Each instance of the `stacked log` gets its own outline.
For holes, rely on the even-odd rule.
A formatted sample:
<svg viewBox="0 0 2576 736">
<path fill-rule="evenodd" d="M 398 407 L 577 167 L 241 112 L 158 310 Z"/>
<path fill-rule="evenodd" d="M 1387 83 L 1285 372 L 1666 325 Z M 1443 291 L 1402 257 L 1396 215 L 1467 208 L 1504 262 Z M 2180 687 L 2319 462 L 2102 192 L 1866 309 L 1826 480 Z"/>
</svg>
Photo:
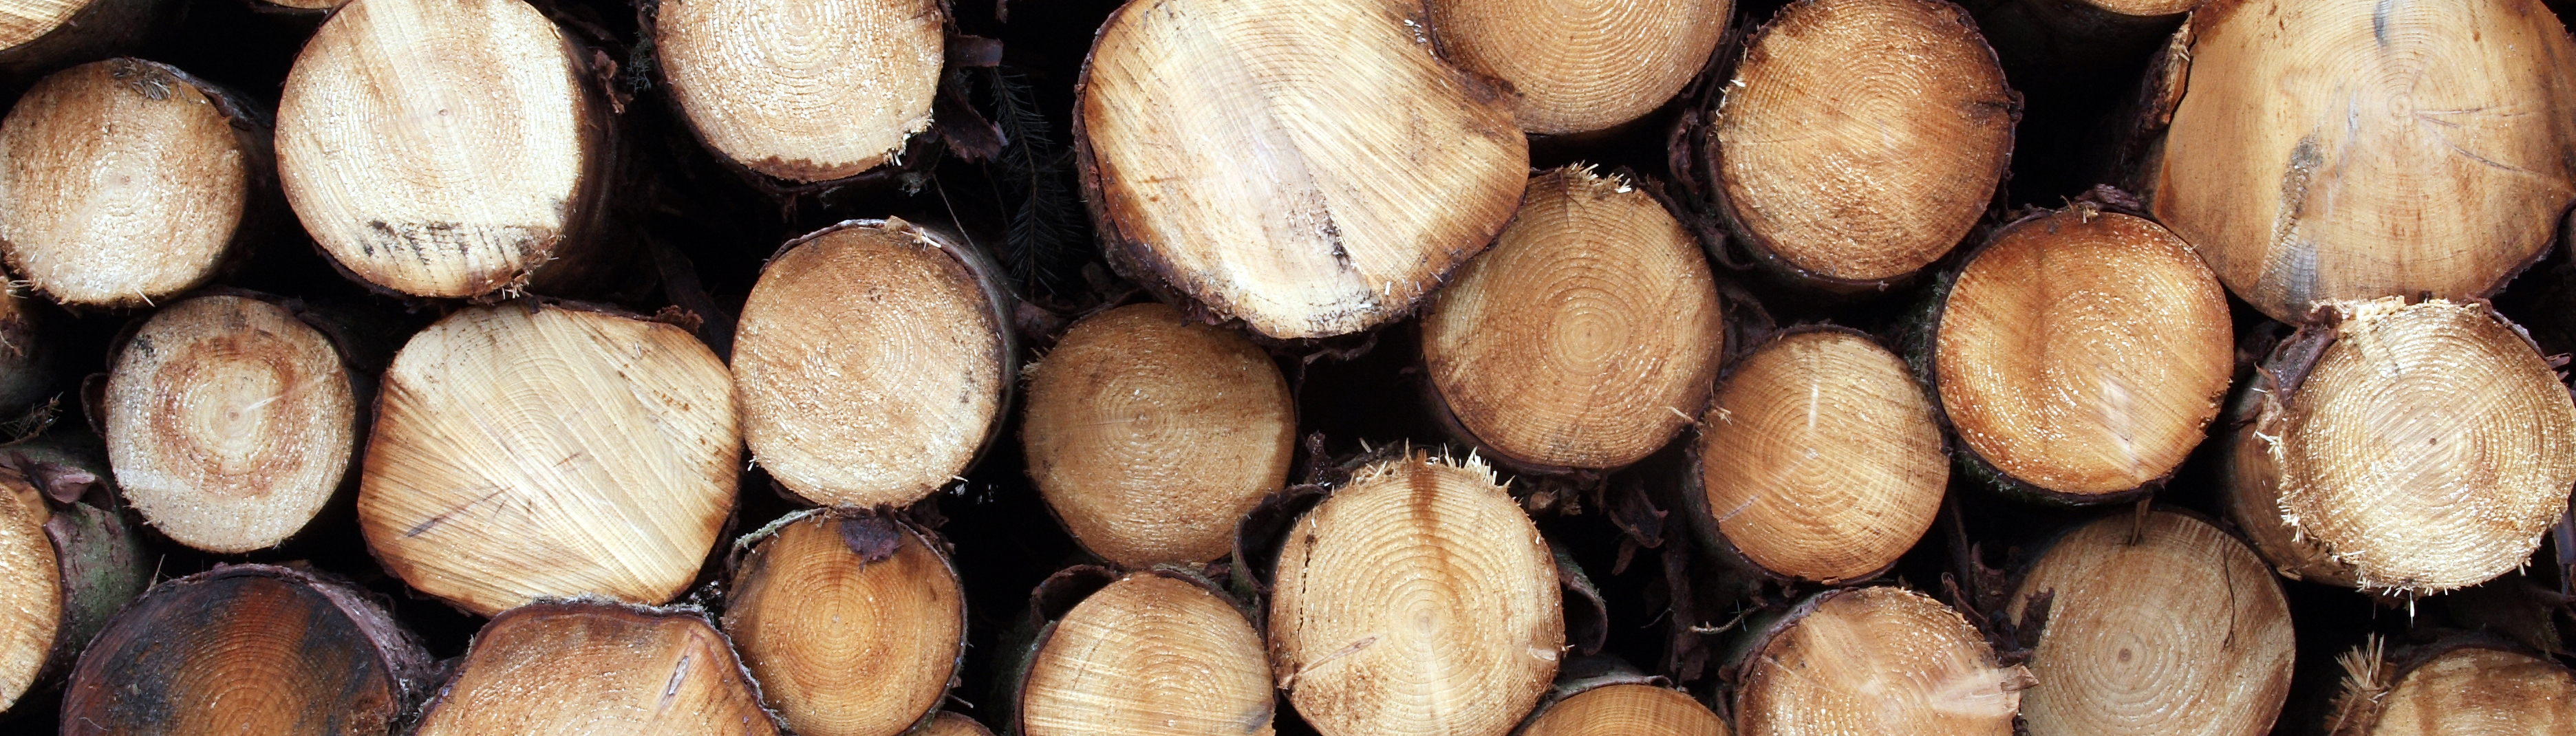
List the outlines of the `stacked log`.
<svg viewBox="0 0 2576 736">
<path fill-rule="evenodd" d="M 2410 736 L 2449 733 L 2561 733 L 2576 727 L 2576 674 L 2563 665 L 2504 643 L 2472 637 L 2454 637 L 2400 652 L 2388 652 L 2377 638 L 2339 658 L 2345 674 L 2344 688 L 2326 725 L 2330 736 Z"/>
<path fill-rule="evenodd" d="M 928 132 L 942 69 L 947 9 L 928 0 L 866 0 L 812 4 L 735 0 L 673 0 L 655 5 L 650 30 L 661 73 L 675 102 L 701 140 L 735 164 L 763 176 L 802 184 L 851 178 L 900 160 L 910 139 Z"/>
<path fill-rule="evenodd" d="M 1531 134 L 1574 135 L 1596 132 L 1633 122 L 1671 99 L 1703 68 L 1727 31 L 1735 4 L 1730 0 L 1616 0 L 1570 3 L 1437 1 L 1428 3 L 1431 21 L 1450 60 L 1462 69 L 1509 85 L 1509 105 L 1520 127 Z"/>
<path fill-rule="evenodd" d="M 413 732 L 421 736 L 471 736 L 598 731 L 706 736 L 772 736 L 780 731 L 769 713 L 761 708 L 758 691 L 727 642 L 701 612 L 592 601 L 538 603 L 513 609 L 491 619 L 425 707 Z"/>
<path fill-rule="evenodd" d="M 14 711 L 23 698 L 58 685 L 103 626 L 152 582 L 150 564 L 138 530 L 119 514 L 94 440 L 55 437 L 17 445 L 0 454 L 0 530 L 0 581 L 0 659 L 0 710 Z"/>
<path fill-rule="evenodd" d="M 1749 736 L 1784 734 L 1862 735 L 1897 733 L 2012 735 L 2023 692 L 2035 682 L 2026 667 L 2002 665 L 1982 634 L 1955 611 L 1927 596 L 1894 587 L 1859 587 L 1820 593 L 1788 611 L 1751 640 L 1738 667 L 1734 705 L 1737 733 Z"/>
<path fill-rule="evenodd" d="M 943 539 L 904 520 L 862 511 L 817 510 L 795 514 L 742 539 L 747 553 L 736 562 L 722 626 L 762 689 L 763 700 L 794 732 L 816 736 L 891 736 L 905 732 L 934 715 L 965 652 L 966 606 Z"/>
<path fill-rule="evenodd" d="M 1208 580 L 1169 568 L 1126 574 L 1090 593 L 1040 632 L 1029 654 L 1012 709 L 1019 732 L 1033 736 L 1149 734 L 1271 733 L 1275 700 L 1264 644 L 1243 612 Z"/>
</svg>

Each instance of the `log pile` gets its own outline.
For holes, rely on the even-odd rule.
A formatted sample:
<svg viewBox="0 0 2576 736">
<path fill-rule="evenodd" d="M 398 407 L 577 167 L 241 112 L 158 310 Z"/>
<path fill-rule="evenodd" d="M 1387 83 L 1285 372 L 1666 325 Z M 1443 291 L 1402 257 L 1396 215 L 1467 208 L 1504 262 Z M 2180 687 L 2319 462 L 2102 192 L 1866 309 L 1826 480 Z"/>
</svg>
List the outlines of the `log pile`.
<svg viewBox="0 0 2576 736">
<path fill-rule="evenodd" d="M 0 728 L 16 734 L 472 736 L 591 732 L 802 736 L 2359 735 L 2576 732 L 2576 397 L 2576 36 L 2548 0 L 1114 0 L 1023 4 L 877 0 L 0 0 Z"/>
</svg>

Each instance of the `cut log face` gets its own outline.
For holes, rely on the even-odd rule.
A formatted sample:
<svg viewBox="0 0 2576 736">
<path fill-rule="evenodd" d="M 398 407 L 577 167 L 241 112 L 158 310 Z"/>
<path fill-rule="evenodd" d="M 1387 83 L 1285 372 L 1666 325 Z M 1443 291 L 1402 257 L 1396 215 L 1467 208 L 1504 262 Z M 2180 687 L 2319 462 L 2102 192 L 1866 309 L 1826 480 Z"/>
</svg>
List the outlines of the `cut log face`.
<svg viewBox="0 0 2576 736">
<path fill-rule="evenodd" d="M 742 311 L 732 363 L 744 405 L 744 433 L 754 457 L 786 488 L 817 504 L 867 507 L 910 504 L 964 473 L 997 425 L 1013 367 L 1001 292 L 959 241 L 898 220 L 844 222 L 793 243 L 767 266 Z"/>
<path fill-rule="evenodd" d="M 2116 499 L 2166 476 L 2197 446 L 2226 392 L 2234 363 L 2231 321 L 2223 288 L 2185 243 L 2145 219 L 2080 206 L 2011 224 L 1968 261 L 1940 305 L 1933 373 L 1948 421 L 1975 456 L 2001 474 L 2050 498 L 2078 503 Z"/>
<path fill-rule="evenodd" d="M 733 394 L 723 363 L 685 330 L 671 325 L 547 303 L 521 301 L 460 310 L 412 337 L 387 369 L 362 471 L 357 509 L 365 539 L 382 564 L 413 587 L 483 616 L 542 597 L 592 594 L 655 604 L 677 595 L 697 573 L 731 508 L 741 458 Z"/>
<path fill-rule="evenodd" d="M 654 48 L 670 92 L 702 140 L 725 157 L 763 175 L 804 183 L 852 177 L 889 162 L 912 136 L 927 131 L 942 69 L 946 10 L 937 0 L 832 0 L 828 2 L 790 2 L 786 0 L 673 0 L 659 4 L 653 27 Z"/>
<path fill-rule="evenodd" d="M 1488 470 L 1472 459 L 1458 464 L 1415 453 L 1368 467 L 1299 520 L 1281 549 L 1268 622 L 1274 676 L 1304 719 L 1325 736 L 1500 736 L 1512 728 L 1548 689 L 1565 645 L 1564 618 L 1554 559 L 1530 520 Z"/>
<path fill-rule="evenodd" d="M 586 87 L 587 61 L 548 18 L 521 0 L 358 0 L 332 15 L 301 51 L 284 83 L 277 128 L 278 164 L 288 200 L 318 244 L 349 272 L 381 288 L 423 297 L 477 297 L 529 288 L 548 291 L 573 283 L 596 257 L 593 227 L 611 156 L 606 108 Z"/>
<path fill-rule="evenodd" d="M 808 736 L 895 736 L 915 726 L 942 701 L 964 649 L 965 607 L 961 585 L 939 542 L 907 524 L 874 514 L 826 510 L 790 517 L 756 540 L 735 571 L 723 626 L 762 688 L 765 700 L 796 733 Z"/>
<path fill-rule="evenodd" d="M 1269 355 L 1241 336 L 1191 320 L 1170 306 L 1152 302 L 1119 308 L 1078 321 L 1031 372 L 1022 436 L 1031 477 L 1057 517 L 1087 550 L 1121 566 L 1136 570 L 1159 563 L 1190 564 L 1212 561 L 1233 549 L 1236 520 L 1285 483 L 1293 453 L 1295 410 L 1287 384 Z"/>
<path fill-rule="evenodd" d="M 21 478 L 9 478 L 10 482 L 0 483 L 0 711 L 8 710 L 35 685 L 52 655 L 63 619 L 64 587 L 54 546 L 43 528 L 50 516 L 40 493 Z"/>
<path fill-rule="evenodd" d="M 414 736 L 517 736 L 525 734 L 628 733 L 679 736 L 775 736 L 779 728 L 760 706 L 758 691 L 722 635 L 693 610 L 647 608 L 597 602 L 531 604 L 497 615 L 478 635 L 434 700 L 424 707 Z"/>
<path fill-rule="evenodd" d="M 1532 178 L 1518 214 L 1489 251 L 1468 263 L 1432 304 L 1421 322 L 1423 355 L 1433 387 L 1446 410 L 1480 445 L 1521 464 L 1572 468 L 1616 468 L 1636 461 L 1666 444 L 1706 406 L 1724 348 L 1724 325 L 1713 275 L 1696 240 L 1652 197 L 1626 180 L 1569 167 Z"/>
<path fill-rule="evenodd" d="M 1884 569 L 1923 535 L 1938 511 L 1950 471 L 1931 403 L 1898 357 L 1860 333 L 1831 329 L 1791 333 L 1774 339 L 1742 360 L 1719 388 L 1695 446 L 1704 511 L 1725 545 L 1757 567 L 1778 577 L 1835 583 L 1861 579 Z"/>
<path fill-rule="evenodd" d="M 1927 596 L 1890 586 L 1829 591 L 1802 605 L 1774 627 L 1746 657 L 1735 694 L 1738 733 L 1746 736 L 2011 735 L 2023 689 L 2029 686 L 2032 674 L 2022 666 L 2001 667 L 1984 637 L 1953 610 Z"/>
<path fill-rule="evenodd" d="M 1368 329 L 1404 315 L 1451 270 L 1484 248 L 1512 215 L 1527 169 L 1527 143 L 1496 93 L 1437 60 L 1431 52 L 1419 4 L 1379 0 L 1153 0 L 1122 6 L 1101 28 L 1084 70 L 1074 121 L 1082 181 L 1112 263 L 1135 280 L 1275 339 L 1320 338 Z"/>
<path fill-rule="evenodd" d="M 942 711 L 926 726 L 922 736 L 993 736 L 992 732 L 973 718 L 951 711 Z"/>
<path fill-rule="evenodd" d="M 2019 101 L 2006 84 L 1998 61 L 1964 11 L 1942 0 L 1801 0 L 1787 6 L 1752 36 L 1705 133 L 1714 155 L 1712 178 L 1734 227 L 1756 253 L 1805 279 L 1850 286 L 1886 283 L 1910 275 L 1953 249 L 1986 210 L 2008 164 Z"/>
<path fill-rule="evenodd" d="M 2361 663 L 2365 668 L 2348 672 L 2345 698 L 2335 720 L 2328 724 L 2330 736 L 2443 736 L 2463 734 L 2510 736 L 2576 733 L 2576 672 L 2546 659 L 2481 645 L 2453 645 L 2408 667 L 2377 660 L 2367 652 L 2354 653 L 2374 660 L 2364 664 L 2347 655 L 2347 669 Z"/>
<path fill-rule="evenodd" d="M 1056 623 L 1037 648 L 1022 686 L 1019 707 L 1020 731 L 1029 736 L 1085 736 L 1121 734 L 1152 736 L 1201 736 L 1221 734 L 1271 735 L 1275 700 L 1262 641 L 1242 612 L 1198 583 L 1155 571 L 1130 574 L 1091 594 Z"/>
<path fill-rule="evenodd" d="M 2433 300 L 2410 305 L 2394 297 L 2332 306 L 2338 323 L 2303 333 L 2276 353 L 2255 423 L 2244 436 L 2261 444 L 2258 461 L 2233 463 L 2232 493 L 2278 493 L 2267 514 L 2259 498 L 2234 499 L 2239 524 L 2285 526 L 2291 548 L 2259 547 L 2287 572 L 2318 571 L 2310 580 L 2380 591 L 2425 594 L 2478 584 L 2522 565 L 2567 507 L 2569 487 L 2576 482 L 2576 404 L 2528 339 L 2484 304 Z M 2283 356 L 2314 356 L 2304 371 Z"/>
<path fill-rule="evenodd" d="M 58 434 L 15 443 L 0 453 L 0 711 L 6 711 L 40 688 L 52 687 L 106 623 L 149 585 L 155 569 L 140 541 L 140 532 L 121 513 L 108 507 L 116 492 L 106 480 L 106 464 L 95 452 L 95 440 Z"/>
<path fill-rule="evenodd" d="M 2040 596 L 2047 596 L 2045 625 L 2028 665 L 2038 684 L 2024 693 L 2021 712 L 2032 736 L 2102 736 L 2184 734 L 2255 736 L 2270 733 L 2288 693 L 2296 648 L 2288 603 L 2266 567 L 2242 542 L 2195 516 L 2158 511 L 2141 520 L 2124 513 L 2086 524 L 2056 541 L 2025 575 L 2007 612 L 2011 620 L 2022 620 Z"/>
<path fill-rule="evenodd" d="M 1585 2 L 1434 0 L 1426 4 L 1446 57 L 1466 70 L 1507 82 L 1513 91 L 1512 110 L 1522 129 L 1534 134 L 1569 134 L 1601 130 L 1637 119 L 1671 99 L 1704 66 L 1726 32 L 1734 8 L 1731 0 L 1592 0 Z"/>
<path fill-rule="evenodd" d="M 1519 732 L 1523 736 L 1728 736 L 1729 730 L 1725 722 L 1686 693 L 1650 684 L 1611 684 L 1584 691 L 1550 707 L 1532 718 Z"/>
<path fill-rule="evenodd" d="M 5 5 L 0 5 L 0 49 L 13 48 L 37 39 L 57 29 L 81 10 L 90 5 L 93 0 L 9 0 Z"/>
<path fill-rule="evenodd" d="M 2193 18 L 2183 50 L 2189 76 L 2158 153 L 2141 180 L 2157 219 L 2194 245 L 2229 289 L 2274 319 L 2303 322 L 2318 303 L 2396 295 L 2456 298 L 2487 295 L 2547 249 L 2558 219 L 2576 199 L 2576 42 L 2540 0 L 2446 0 L 2390 5 L 2253 0 L 2214 4 Z"/>
<path fill-rule="evenodd" d="M 52 298 L 65 304 L 112 307 L 141 306 L 209 281 L 233 246 L 256 188 L 273 185 L 252 167 L 267 164 L 264 127 L 240 120 L 245 128 L 259 128 L 255 136 L 238 135 L 233 118 L 191 79 L 164 65 L 121 57 L 82 65 L 51 75 L 24 94 L 0 128 L 0 246 L 14 272 Z"/>
<path fill-rule="evenodd" d="M 104 435 L 117 481 L 127 499 L 151 524 L 181 544 L 218 553 L 240 553 L 276 545 L 308 523 L 341 484 L 355 448 L 360 423 L 351 376 L 333 342 L 281 305 L 245 296 L 217 295 L 185 300 L 162 309 L 134 334 L 116 360 L 105 390 Z"/>
<path fill-rule="evenodd" d="M 259 565 L 228 566 L 161 584 L 120 613 L 82 656 L 66 691 L 62 714 L 65 734 L 184 736 L 251 733 L 288 736 L 390 733 L 394 723 L 431 684 L 436 665 L 419 643 L 361 590 L 291 569 Z"/>
</svg>

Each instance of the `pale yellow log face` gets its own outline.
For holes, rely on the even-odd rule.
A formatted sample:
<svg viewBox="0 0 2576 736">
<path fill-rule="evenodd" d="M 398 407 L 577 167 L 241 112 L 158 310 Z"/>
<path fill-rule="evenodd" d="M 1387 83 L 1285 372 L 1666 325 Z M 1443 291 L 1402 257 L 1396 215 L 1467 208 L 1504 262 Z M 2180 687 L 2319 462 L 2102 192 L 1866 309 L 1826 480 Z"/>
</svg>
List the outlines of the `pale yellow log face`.
<svg viewBox="0 0 2576 736">
<path fill-rule="evenodd" d="M 1527 144 L 1502 102 L 1432 56 L 1417 4 L 1376 0 L 1152 0 L 1129 5 L 1110 18 L 1093 48 L 1076 112 L 1081 147 L 1112 257 L 1264 335 L 1282 339 L 1325 337 L 1371 328 L 1406 313 L 1443 275 L 1485 247 L 1512 214 L 1526 174 Z"/>
<path fill-rule="evenodd" d="M 8 49 L 37 39 L 58 28 L 79 11 L 89 5 L 93 0 L 0 0 L 0 49 Z"/>
<path fill-rule="evenodd" d="M 1129 575 L 1090 595 L 1058 621 L 1032 660 L 1019 704 L 1022 729 L 1031 736 L 1266 736 L 1272 732 L 1274 693 L 1263 643 L 1239 610 L 1196 584 L 1150 572 Z"/>
<path fill-rule="evenodd" d="M 2462 647 L 2413 668 L 2379 699 L 2384 705 L 2373 728 L 2359 733 L 2369 736 L 2537 736 L 2576 733 L 2576 674 L 2555 663 L 2521 654 L 2480 647 Z"/>
<path fill-rule="evenodd" d="M 1595 131 L 1635 120 L 1669 100 L 1703 67 L 1727 30 L 1734 7 L 1731 0 L 1437 0 L 1427 3 L 1438 36 L 1451 60 L 1461 67 L 1511 84 L 1514 115 L 1523 129 L 1533 134 L 1565 134 Z"/>
<path fill-rule="evenodd" d="M 1481 443 L 1511 459 L 1543 466 L 1610 469 L 1632 463 L 1668 443 L 1707 403 L 1723 351 L 1724 327 L 1714 278 L 1698 244 L 1653 197 L 1625 181 L 1567 168 L 1532 178 L 1518 215 L 1489 251 L 1470 261 L 1434 301 L 1422 320 L 1422 349 L 1429 376 L 1451 414 Z"/>
<path fill-rule="evenodd" d="M 2296 322 L 2320 302 L 2427 293 L 2450 298 L 2485 295 L 2552 243 L 2558 219 L 2576 197 L 2576 42 L 2540 0 L 2437 0 L 2388 4 L 2260 0 L 2219 4 L 2193 17 L 2187 84 L 2164 140 L 2160 173 L 2148 185 L 2156 217 L 2198 249 L 2232 291 L 2273 318 Z"/>
<path fill-rule="evenodd" d="M 702 140 L 726 157 L 764 175 L 803 183 L 851 177 L 888 162 L 912 135 L 927 131 L 943 61 L 945 11 L 936 0 L 671 0 L 660 4 L 655 20 L 655 50 L 669 88 Z"/>
<path fill-rule="evenodd" d="M 52 298 L 71 305 L 139 306 L 194 287 L 208 280 L 235 238 L 249 195 L 252 164 L 230 123 L 201 90 L 155 63 L 119 58 L 78 66 L 45 78 L 23 96 L 0 127 L 0 244 L 13 270 Z"/>
<path fill-rule="evenodd" d="M 1530 719 L 1521 733 L 1525 736 L 1728 736 L 1728 724 L 1684 692 L 1646 684 L 1614 684 L 1588 690 L 1562 701 Z"/>
<path fill-rule="evenodd" d="M 1874 587 L 1835 593 L 1753 653 L 1737 688 L 1735 712 L 1741 736 L 1880 736 L 1899 733 L 1950 736 L 2009 736 L 2030 673 L 2021 667 L 1999 667 L 1984 637 L 1955 611 L 1928 596 L 1892 587 Z"/>
<path fill-rule="evenodd" d="M 17 478 L 0 481 L 0 568 L 10 574 L 0 577 L 0 710 L 12 707 L 31 688 L 51 653 L 63 613 L 61 578 L 55 548 L 41 528 L 50 515 L 36 489 Z"/>
<path fill-rule="evenodd" d="M 698 614 L 627 608 L 609 603 L 537 604 L 502 614 L 485 626 L 433 702 L 425 710 L 415 733 L 419 736 L 520 736 L 528 734 L 656 734 L 672 736 L 774 736 L 778 731 L 723 635 Z"/>
<path fill-rule="evenodd" d="M 276 134 L 278 164 L 286 195 L 308 232 L 341 265 L 378 286 L 423 297 L 473 297 L 524 286 L 553 257 L 588 204 L 584 188 L 603 150 L 604 133 L 585 96 L 572 46 L 550 20 L 521 0 L 357 0 L 333 15 L 306 44 L 284 83 Z"/>
<path fill-rule="evenodd" d="M 781 526 L 773 537 L 753 548 L 734 578 L 723 624 L 768 701 L 794 731 L 805 736 L 892 736 L 903 733 L 941 702 L 964 648 L 965 603 L 960 583 L 946 560 L 918 533 L 886 522 L 845 520 L 824 512 Z M 840 524 L 880 523 L 901 537 L 891 556 L 873 562 L 849 547 Z"/>
</svg>

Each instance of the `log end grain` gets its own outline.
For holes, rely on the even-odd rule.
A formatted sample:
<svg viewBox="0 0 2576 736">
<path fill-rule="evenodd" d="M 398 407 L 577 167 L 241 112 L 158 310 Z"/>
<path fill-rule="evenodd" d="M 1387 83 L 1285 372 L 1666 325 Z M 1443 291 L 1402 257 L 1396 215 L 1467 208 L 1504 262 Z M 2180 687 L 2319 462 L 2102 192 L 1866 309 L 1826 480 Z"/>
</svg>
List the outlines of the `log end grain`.
<svg viewBox="0 0 2576 736">
<path fill-rule="evenodd" d="M 1432 54 L 1420 5 L 1379 0 L 1259 1 L 1156 0 L 1123 6 L 1102 27 L 1086 64 L 1074 118 L 1081 179 L 1112 263 L 1134 280 L 1274 339 L 1322 338 L 1368 329 L 1405 315 L 1451 270 L 1486 246 L 1515 210 L 1528 163 L 1527 143 L 1497 92 L 1449 67 Z"/>
<path fill-rule="evenodd" d="M 921 736 L 993 736 L 993 732 L 971 717 L 951 711 L 941 711 L 924 728 Z"/>
<path fill-rule="evenodd" d="M 670 92 L 701 139 L 720 154 L 760 174 L 799 183 L 849 178 L 890 162 L 910 137 L 927 131 L 942 69 L 946 6 L 934 0 L 833 0 L 826 2 L 786 2 L 782 0 L 673 0 L 659 4 L 653 23 L 654 49 Z"/>
<path fill-rule="evenodd" d="M 1271 357 L 1242 336 L 1191 320 L 1173 307 L 1152 303 L 1122 307 L 1078 321 L 1030 373 L 1022 436 L 1031 477 L 1057 517 L 1086 549 L 1126 568 L 1139 569 L 1159 563 L 1190 564 L 1211 561 L 1233 549 L 1236 520 L 1285 483 L 1292 457 L 1296 416 L 1288 386 Z"/>
<path fill-rule="evenodd" d="M 673 736 L 776 736 L 779 727 L 761 706 L 757 687 L 738 661 L 725 638 L 696 611 L 648 608 L 601 602 L 550 602 L 523 606 L 498 615 L 484 627 L 432 702 L 423 708 L 415 736 L 513 736 L 544 733 L 646 733 Z"/>
<path fill-rule="evenodd" d="M 82 10 L 93 4 L 94 0 L 9 0 L 5 5 L 0 5 L 0 49 L 9 49 L 28 43 L 56 30 Z"/>
<path fill-rule="evenodd" d="M 2375 641 L 2338 658 L 2346 671 L 2345 690 L 2326 726 L 2329 736 L 2437 736 L 2445 734 L 2554 734 L 2576 732 L 2576 673 L 2552 660 L 2474 643 L 2440 642 L 2401 661 L 2385 657 Z"/>
<path fill-rule="evenodd" d="M 83 65 L 48 76 L 20 99 L 0 128 L 0 248 L 14 271 L 35 288 L 65 304 L 114 307 L 141 306 L 208 281 L 235 241 L 258 176 L 251 167 L 267 154 L 248 149 L 225 112 L 193 80 L 162 64 L 120 57 Z"/>
<path fill-rule="evenodd" d="M 1774 626 L 1746 656 L 1734 698 L 1738 732 L 1744 736 L 1787 736 L 1797 734 L 1937 734 L 1943 736 L 2010 736 L 2031 672 L 2020 666 L 2001 666 L 1983 635 L 1952 609 L 1927 596 L 1890 586 L 1831 591 L 1816 596 Z"/>
<path fill-rule="evenodd" d="M 1685 692 L 1648 684 L 1628 683 L 1608 685 L 1587 690 L 1554 704 L 1532 718 L 1520 731 L 1521 736 L 1606 736 L 1625 734 L 1640 736 L 1729 736 L 1728 724 Z"/>
<path fill-rule="evenodd" d="M 1734 7 L 1732 0 L 1621 0 L 1581 3 L 1516 0 L 1481 2 L 1473 0 L 1437 0 L 1427 3 L 1432 23 L 1447 57 L 1462 68 L 1510 84 L 1514 116 L 1523 130 L 1536 134 L 1575 134 L 1601 130 L 1637 119 L 1671 99 L 1704 66 L 1726 32 Z"/>
<path fill-rule="evenodd" d="M 1087 596 L 1053 626 L 1032 657 L 1018 703 L 1020 732 L 1032 736 L 1078 736 L 1095 734 L 1268 736 L 1272 731 L 1275 698 L 1263 644 L 1242 611 L 1201 584 L 1178 576 L 1150 571 L 1130 574 Z"/>
<path fill-rule="evenodd" d="M 869 513 L 825 510 L 800 515 L 753 536 L 748 553 L 737 563 L 722 624 L 762 689 L 763 697 L 793 731 L 808 736 L 893 736 L 919 724 L 944 698 L 965 646 L 966 611 L 962 588 L 936 537 L 901 521 Z"/>
<path fill-rule="evenodd" d="M 1539 466 L 1610 469 L 1630 464 L 1665 445 L 1705 407 L 1724 351 L 1724 323 L 1713 275 L 1695 238 L 1651 196 L 1627 180 L 1569 166 L 1531 178 L 1518 215 L 1487 252 L 1470 261 L 1432 303 L 1421 322 L 1423 361 L 1441 404 L 1480 445 L 1512 461 Z"/>
<path fill-rule="evenodd" d="M 52 656 L 63 619 L 64 589 L 55 548 L 43 528 L 51 516 L 40 493 L 22 479 L 12 478 L 0 482 L 0 574 L 0 612 L 0 710 L 10 709 L 36 684 Z"/>
</svg>

